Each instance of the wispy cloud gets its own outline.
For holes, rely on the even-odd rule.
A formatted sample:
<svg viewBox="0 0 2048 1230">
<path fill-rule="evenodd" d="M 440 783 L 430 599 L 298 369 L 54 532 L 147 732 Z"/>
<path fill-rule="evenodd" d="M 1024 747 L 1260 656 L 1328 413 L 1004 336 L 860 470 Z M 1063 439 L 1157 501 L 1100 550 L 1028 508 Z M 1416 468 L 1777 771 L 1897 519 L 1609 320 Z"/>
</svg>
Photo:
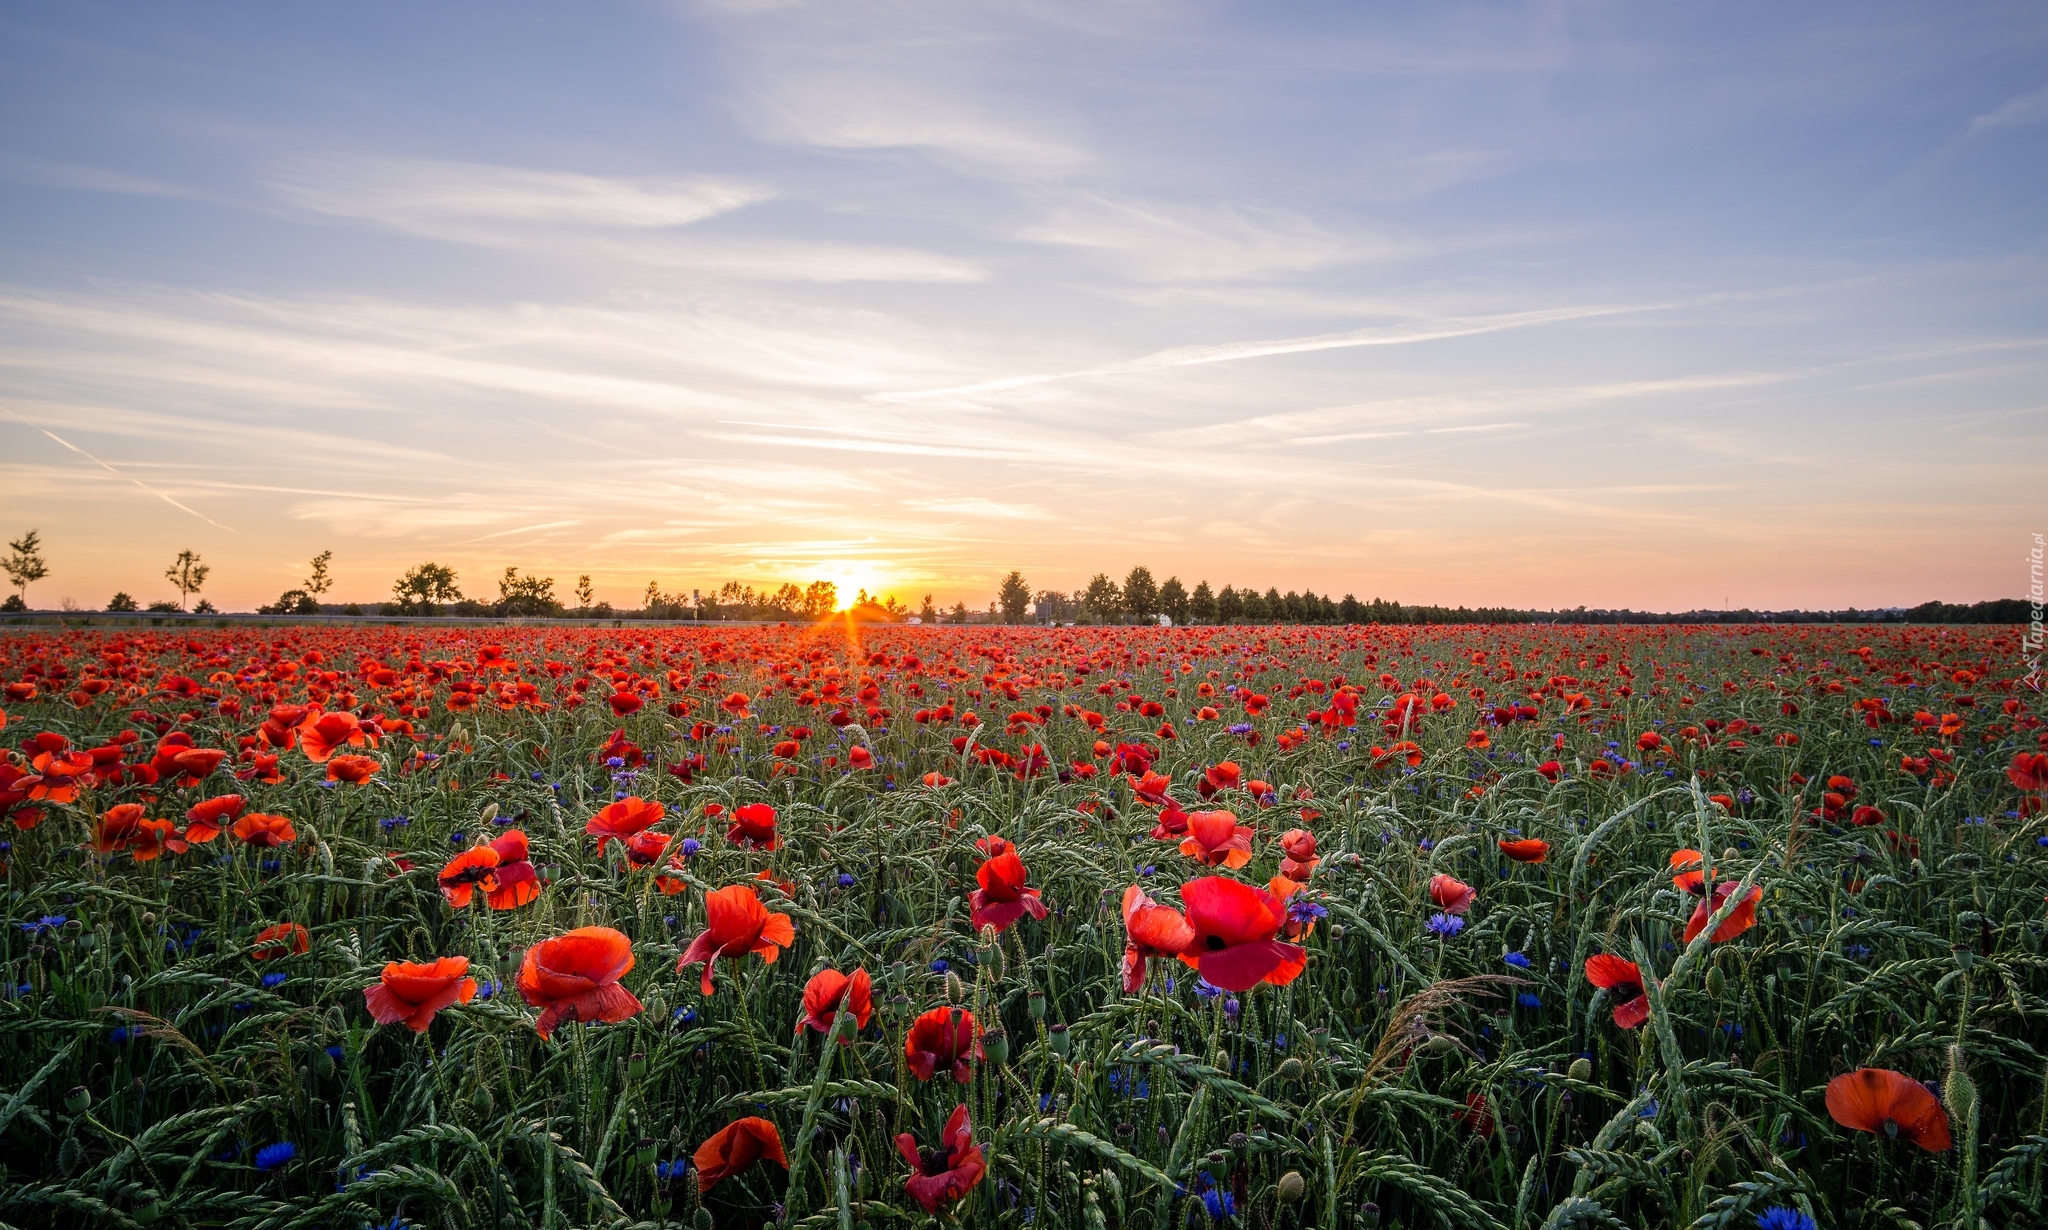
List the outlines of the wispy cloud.
<svg viewBox="0 0 2048 1230">
<path fill-rule="evenodd" d="M 2048 121 L 2048 85 L 2034 91 L 2013 97 L 1997 108 L 1974 118 L 1970 124 L 1973 131 L 2037 124 Z"/>
<path fill-rule="evenodd" d="M 270 184 L 284 200 L 316 212 L 373 221 L 392 228 L 439 238 L 460 237 L 460 227 L 481 222 L 604 228 L 666 228 L 684 226 L 772 198 L 772 189 L 751 180 L 722 177 L 608 177 L 563 171 L 396 157 L 330 155 L 297 159 L 271 174 Z"/>
</svg>

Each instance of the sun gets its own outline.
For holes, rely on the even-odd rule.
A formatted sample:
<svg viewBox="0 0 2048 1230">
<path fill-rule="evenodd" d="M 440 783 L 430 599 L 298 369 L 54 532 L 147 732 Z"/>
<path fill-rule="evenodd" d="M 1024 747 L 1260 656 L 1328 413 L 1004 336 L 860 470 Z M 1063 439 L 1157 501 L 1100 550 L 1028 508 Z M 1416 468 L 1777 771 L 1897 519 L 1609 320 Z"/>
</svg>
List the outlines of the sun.
<svg viewBox="0 0 2048 1230">
<path fill-rule="evenodd" d="M 817 569 L 814 574 L 818 579 L 830 582 L 836 587 L 836 611 L 844 611 L 852 607 L 860 593 L 864 590 L 870 598 L 880 599 L 889 583 L 888 574 L 876 565 L 859 562 L 847 562 Z"/>
</svg>

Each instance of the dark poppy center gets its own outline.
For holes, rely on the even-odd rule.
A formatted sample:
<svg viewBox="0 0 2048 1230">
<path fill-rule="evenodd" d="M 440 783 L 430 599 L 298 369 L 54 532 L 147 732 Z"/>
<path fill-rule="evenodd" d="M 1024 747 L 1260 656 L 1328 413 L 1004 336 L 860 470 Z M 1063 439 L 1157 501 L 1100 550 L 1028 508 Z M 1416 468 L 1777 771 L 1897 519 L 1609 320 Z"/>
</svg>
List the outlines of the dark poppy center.
<svg viewBox="0 0 2048 1230">
<path fill-rule="evenodd" d="M 1229 947 L 1222 937 L 1215 935 L 1211 935 L 1204 938 L 1204 947 L 1210 951 L 1220 951 Z"/>
<path fill-rule="evenodd" d="M 1619 983 L 1613 987 L 1611 993 L 1614 999 L 1619 1002 L 1628 1002 L 1642 995 L 1644 991 L 1639 984 L 1631 983 Z"/>
<path fill-rule="evenodd" d="M 947 1171 L 949 1158 L 946 1150 L 934 1148 L 920 1149 L 920 1168 L 923 1175 L 932 1176 L 943 1174 Z"/>
</svg>

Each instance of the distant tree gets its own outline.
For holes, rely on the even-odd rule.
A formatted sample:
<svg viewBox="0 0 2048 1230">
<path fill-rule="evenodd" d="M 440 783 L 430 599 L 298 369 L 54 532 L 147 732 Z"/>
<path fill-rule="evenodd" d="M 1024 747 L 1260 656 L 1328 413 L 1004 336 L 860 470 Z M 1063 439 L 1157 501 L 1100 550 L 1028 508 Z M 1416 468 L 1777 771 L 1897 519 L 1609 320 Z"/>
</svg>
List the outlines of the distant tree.
<svg viewBox="0 0 2048 1230">
<path fill-rule="evenodd" d="M 1191 600 L 1181 581 L 1174 575 L 1160 585 L 1158 593 L 1159 610 L 1173 620 L 1176 626 L 1190 623 Z"/>
<path fill-rule="evenodd" d="M 292 589 L 284 592 L 274 603 L 257 607 L 258 614 L 303 615 L 319 614 L 321 607 L 304 589 Z"/>
<path fill-rule="evenodd" d="M 554 578 L 537 578 L 530 575 L 521 575 L 516 566 L 508 566 L 499 581 L 500 598 L 497 605 L 499 614 L 511 616 L 544 616 L 559 613 L 561 607 L 553 592 Z"/>
<path fill-rule="evenodd" d="M 936 624 L 939 620 L 939 615 L 934 605 L 933 595 L 928 593 L 923 597 L 918 616 L 923 624 Z"/>
<path fill-rule="evenodd" d="M 451 568 L 428 561 L 412 568 L 393 584 L 393 592 L 402 611 L 408 613 L 434 614 L 440 604 L 463 601 L 463 596 L 457 584 L 457 573 Z"/>
<path fill-rule="evenodd" d="M 1270 587 L 1265 596 L 1265 618 L 1271 622 L 1281 622 L 1288 619 L 1286 600 L 1276 587 Z"/>
<path fill-rule="evenodd" d="M 1104 574 L 1098 573 L 1088 583 L 1081 596 L 1081 604 L 1092 620 L 1108 622 L 1116 618 L 1122 609 L 1122 594 L 1116 583 Z"/>
<path fill-rule="evenodd" d="M 193 608 L 193 614 L 214 614 L 218 613 L 217 609 L 210 600 L 202 598 Z"/>
<path fill-rule="evenodd" d="M 578 577 L 574 592 L 577 599 L 579 610 L 586 610 L 591 607 L 594 594 L 594 589 L 589 574 L 583 574 Z"/>
<path fill-rule="evenodd" d="M 107 612 L 134 612 L 139 609 L 139 605 L 135 599 L 124 591 L 119 591 L 108 602 L 106 608 Z"/>
<path fill-rule="evenodd" d="M 1014 624 L 1023 622 L 1031 602 L 1032 592 L 1020 571 L 1012 570 L 1003 579 L 1000 585 L 997 601 L 1002 611 L 1004 622 Z"/>
<path fill-rule="evenodd" d="M 333 555 L 330 549 L 323 551 L 312 559 L 310 575 L 300 588 L 314 600 L 316 612 L 318 598 L 328 592 L 333 583 L 329 569 Z"/>
<path fill-rule="evenodd" d="M 1189 611 L 1192 620 L 1207 624 L 1216 622 L 1218 617 L 1217 600 L 1206 580 L 1201 580 L 1197 585 L 1190 598 Z"/>
<path fill-rule="evenodd" d="M 1364 607 L 1354 595 L 1347 593 L 1339 605 L 1339 617 L 1344 624 L 1355 624 L 1363 622 L 1364 612 Z"/>
<path fill-rule="evenodd" d="M 0 570 L 4 570 L 12 583 L 17 587 L 21 607 L 26 608 L 26 589 L 29 584 L 45 578 L 48 574 L 47 564 L 42 555 L 39 532 L 31 528 L 22 539 L 10 543 L 11 555 L 0 563 Z"/>
<path fill-rule="evenodd" d="M 1136 623 L 1154 623 L 1159 610 L 1159 592 L 1155 580 L 1147 567 L 1141 565 L 1132 568 L 1127 576 L 1123 589 L 1123 609 Z"/>
<path fill-rule="evenodd" d="M 177 588 L 180 596 L 178 605 L 181 612 L 189 597 L 200 592 L 210 572 L 210 567 L 202 563 L 199 555 L 188 549 L 180 552 L 163 575 Z"/>
<path fill-rule="evenodd" d="M 183 608 L 178 602 L 166 599 L 153 601 L 146 608 L 149 613 L 158 613 L 165 614 L 182 612 Z"/>
<path fill-rule="evenodd" d="M 820 580 L 812 582 L 805 590 L 802 613 L 807 618 L 818 620 L 831 615 L 838 609 L 836 582 Z"/>
<path fill-rule="evenodd" d="M 1218 619 L 1224 624 L 1233 623 L 1244 616 L 1243 596 L 1227 583 L 1216 597 Z"/>
<path fill-rule="evenodd" d="M 1245 622 L 1257 624 L 1267 622 L 1270 618 L 1266 602 L 1256 589 L 1247 587 L 1238 591 L 1238 599 L 1241 619 Z"/>
<path fill-rule="evenodd" d="M 956 602 L 950 613 L 948 622 L 959 625 L 966 625 L 970 619 L 970 613 L 963 600 Z"/>
<path fill-rule="evenodd" d="M 1033 614 L 1038 621 L 1049 624 L 1061 624 L 1075 622 L 1081 615 L 1080 595 L 1048 590 L 1039 592 L 1033 599 Z"/>
<path fill-rule="evenodd" d="M 657 581 L 650 580 L 643 594 L 643 608 L 651 613 L 661 604 L 663 595 Z"/>
</svg>

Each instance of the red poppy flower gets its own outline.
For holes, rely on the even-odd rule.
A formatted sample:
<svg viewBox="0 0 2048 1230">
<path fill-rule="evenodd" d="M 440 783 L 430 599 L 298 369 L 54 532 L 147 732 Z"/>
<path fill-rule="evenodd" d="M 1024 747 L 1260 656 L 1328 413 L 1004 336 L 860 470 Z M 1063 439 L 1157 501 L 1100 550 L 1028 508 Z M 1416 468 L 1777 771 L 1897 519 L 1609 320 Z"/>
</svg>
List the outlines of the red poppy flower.
<svg viewBox="0 0 2048 1230">
<path fill-rule="evenodd" d="M 1683 892 L 1697 893 L 1702 891 L 1707 873 L 1705 857 L 1699 850 L 1681 849 L 1673 853 L 1669 859 L 1669 866 L 1673 869 L 1685 869 L 1673 878 L 1673 884 Z"/>
<path fill-rule="evenodd" d="M 608 704 L 616 716 L 624 717 L 638 711 L 645 704 L 640 696 L 628 691 L 615 691 L 606 698 Z"/>
<path fill-rule="evenodd" d="M 915 1019 L 906 1037 L 905 1055 L 913 1074 L 919 1080 L 931 1080 L 941 1069 L 949 1069 L 956 1082 L 966 1085 L 972 1079 L 971 1061 L 980 1056 L 979 1031 L 972 1013 L 959 1008 L 939 1007 L 925 1012 Z"/>
<path fill-rule="evenodd" d="M 1194 940 L 1194 931 L 1180 911 L 1156 903 L 1136 885 L 1126 888 L 1122 907 L 1127 940 L 1123 964 L 1123 985 L 1126 993 L 1135 993 L 1143 986 L 1151 956 L 1176 957 L 1182 955 Z"/>
<path fill-rule="evenodd" d="M 733 810 L 733 822 L 726 834 L 727 841 L 741 847 L 772 851 L 780 846 L 776 827 L 777 813 L 773 806 L 763 803 L 753 803 L 739 806 Z"/>
<path fill-rule="evenodd" d="M 303 925 L 292 923 L 282 923 L 267 927 L 258 933 L 250 953 L 251 958 L 257 960 L 269 960 L 307 953 L 310 947 L 309 933 Z"/>
<path fill-rule="evenodd" d="M 1188 834 L 1179 845 L 1180 852 L 1209 866 L 1223 866 L 1234 869 L 1249 863 L 1252 855 L 1251 840 L 1253 829 L 1239 824 L 1235 815 L 1228 811 L 1214 810 L 1190 813 L 1187 820 Z"/>
<path fill-rule="evenodd" d="M 333 756 L 327 760 L 326 780 L 361 786 L 370 781 L 382 767 L 379 761 L 372 757 L 362 755 L 349 754 Z"/>
<path fill-rule="evenodd" d="M 1185 883 L 1181 893 L 1192 934 L 1179 959 L 1196 968 L 1209 983 L 1228 991 L 1243 992 L 1262 982 L 1283 986 L 1299 976 L 1306 967 L 1306 949 L 1276 939 L 1286 920 L 1286 905 L 1272 892 L 1223 877 L 1207 876 Z"/>
<path fill-rule="evenodd" d="M 1461 915 L 1467 913 L 1476 899 L 1475 889 L 1449 875 L 1439 873 L 1432 877 L 1428 885 L 1428 893 L 1431 900 L 1444 912 Z"/>
<path fill-rule="evenodd" d="M 1496 1128 L 1495 1118 L 1485 1096 L 1476 1090 L 1465 1096 L 1466 1109 L 1452 1113 L 1453 1121 L 1469 1128 L 1478 1136 L 1489 1138 L 1495 1134 Z"/>
<path fill-rule="evenodd" d="M 662 803 L 645 800 L 637 796 L 630 796 L 602 807 L 586 824 L 586 834 L 598 837 L 598 850 L 601 855 L 611 840 L 623 840 L 661 821 L 666 814 Z"/>
<path fill-rule="evenodd" d="M 243 795 L 223 795 L 202 801 L 186 811 L 187 826 L 184 838 L 191 843 L 203 844 L 213 841 L 223 829 L 238 819 L 249 802 Z"/>
<path fill-rule="evenodd" d="M 622 840 L 628 862 L 632 867 L 641 868 L 651 866 L 661 858 L 671 840 L 670 835 L 644 830 Z"/>
<path fill-rule="evenodd" d="M 1027 869 L 1013 848 L 1006 843 L 983 863 L 976 873 L 980 888 L 970 893 L 971 924 L 977 931 L 984 926 L 992 926 L 1000 933 L 1028 913 L 1035 919 L 1044 919 L 1049 911 L 1041 900 L 1039 889 L 1025 887 Z"/>
<path fill-rule="evenodd" d="M 775 1124 L 760 1117 L 745 1117 L 730 1124 L 701 1143 L 693 1154 L 693 1162 L 698 1175 L 701 1191 L 707 1191 L 718 1182 L 764 1159 L 787 1169 L 788 1164 L 779 1132 Z"/>
<path fill-rule="evenodd" d="M 196 786 L 215 770 L 228 753 L 218 749 L 204 749 L 196 747 L 191 735 L 181 731 L 167 736 L 159 742 L 151 764 L 161 782 L 182 787 Z"/>
<path fill-rule="evenodd" d="M 442 957 L 426 963 L 390 962 L 383 967 L 379 981 L 363 989 L 368 1011 L 379 1024 L 403 1023 L 417 1033 L 424 1033 L 436 1012 L 453 1004 L 470 1002 L 477 990 L 477 980 L 465 976 L 469 967 L 468 957 Z"/>
<path fill-rule="evenodd" d="M 478 844 L 451 858 L 437 874 L 437 883 L 449 905 L 457 910 L 467 908 L 471 903 L 476 887 L 482 886 L 487 894 L 496 887 L 496 872 L 501 856 L 491 845 Z"/>
<path fill-rule="evenodd" d="M 619 1022 L 641 1011 L 643 1004 L 618 981 L 636 964 L 629 939 L 619 932 L 607 927 L 585 927 L 546 940 L 528 949 L 518 979 L 518 990 L 527 1004 L 544 1009 L 535 1026 L 544 1039 L 564 1020 Z"/>
<path fill-rule="evenodd" d="M 498 853 L 499 861 L 494 873 L 495 886 L 486 887 L 486 903 L 492 910 L 505 910 L 528 904 L 539 896 L 541 886 L 536 872 L 529 859 L 529 842 L 523 831 L 512 829 L 492 840 L 487 847 Z"/>
<path fill-rule="evenodd" d="M 317 763 L 327 762 L 342 747 L 376 747 L 378 740 L 374 731 L 367 729 L 353 713 L 342 711 L 328 713 L 316 709 L 309 712 L 298 728 L 300 749 L 310 761 Z"/>
<path fill-rule="evenodd" d="M 1292 829 L 1282 834 L 1280 841 L 1285 856 L 1280 867 L 1280 876 L 1291 881 L 1307 883 L 1318 863 L 1316 839 L 1312 833 L 1303 829 Z"/>
<path fill-rule="evenodd" d="M 734 692 L 723 699 L 720 703 L 723 708 L 735 718 L 743 718 L 748 716 L 750 699 L 746 694 Z"/>
<path fill-rule="evenodd" d="M 1177 803 L 1169 798 L 1165 802 L 1151 835 L 1154 840 L 1173 840 L 1186 834 L 1188 829 L 1189 815 L 1180 809 Z"/>
<path fill-rule="evenodd" d="M 2048 793 L 2048 752 L 2017 752 L 2007 770 L 2008 778 L 2016 788 L 2024 792 L 2035 793 Z"/>
<path fill-rule="evenodd" d="M 797 1023 L 799 1033 L 806 1027 L 829 1034 L 836 1018 L 840 1015 L 842 999 L 845 1003 L 844 1011 L 852 1016 L 856 1029 L 867 1027 L 873 1010 L 870 975 L 862 968 L 857 968 L 850 976 L 829 968 L 812 975 L 804 990 L 802 1004 L 805 1016 Z M 842 1044 L 850 1043 L 850 1039 L 841 1037 Z"/>
<path fill-rule="evenodd" d="M 1541 863 L 1546 861 L 1549 845 L 1546 841 L 1540 839 L 1527 838 L 1515 840 L 1504 840 L 1497 843 L 1502 853 L 1512 860 L 1525 863 Z"/>
<path fill-rule="evenodd" d="M 234 775 L 238 780 L 248 781 L 252 780 L 273 785 L 282 783 L 284 779 L 281 770 L 281 757 L 275 754 L 261 753 L 245 753 L 248 759 L 244 767 L 237 770 Z"/>
<path fill-rule="evenodd" d="M 1826 1088 L 1825 1102 L 1830 1115 L 1838 1124 L 1852 1129 L 1904 1138 L 1930 1152 L 1943 1153 L 1953 1146 L 1948 1118 L 1938 1099 L 1922 1084 L 1894 1070 L 1863 1068 L 1834 1077 Z"/>
<path fill-rule="evenodd" d="M 1757 906 L 1763 894 L 1762 887 L 1752 887 L 1750 891 L 1712 934 L 1711 943 L 1722 943 L 1736 937 L 1755 924 Z M 1712 916 L 1732 895 L 1739 885 L 1734 881 L 1724 881 L 1715 885 L 1711 898 L 1703 897 L 1696 907 L 1684 931 L 1684 942 L 1690 944 L 1706 927 Z"/>
<path fill-rule="evenodd" d="M 140 803 L 124 803 L 113 806 L 100 816 L 95 825 L 92 847 L 101 854 L 109 854 L 125 848 L 137 835 L 145 814 L 145 808 Z"/>
<path fill-rule="evenodd" d="M 740 883 L 706 893 L 707 930 L 694 938 L 678 960 L 677 973 L 694 964 L 704 964 L 700 990 L 707 996 L 714 994 L 713 971 L 718 958 L 739 958 L 752 951 L 772 965 L 779 957 L 781 948 L 793 944 L 796 932 L 789 916 L 766 909 L 753 886 Z"/>
<path fill-rule="evenodd" d="M 269 848 L 284 845 L 296 840 L 296 833 L 290 820 L 284 816 L 261 813 L 249 813 L 240 817 L 234 825 L 232 831 L 235 837 L 247 844 Z"/>
<path fill-rule="evenodd" d="M 942 1208 L 968 1195 L 984 1176 L 987 1168 L 981 1151 L 973 1142 L 968 1109 L 964 1104 L 955 1108 L 941 1133 L 939 1147 L 921 1151 L 912 1133 L 900 1133 L 895 1140 L 899 1152 L 913 1170 L 905 1185 L 905 1191 L 929 1213 L 938 1214 Z"/>
<path fill-rule="evenodd" d="M 129 839 L 129 853 L 136 862 L 153 861 L 166 851 L 176 854 L 183 854 L 189 847 L 171 821 L 159 819 L 143 819 L 138 823 L 135 835 Z"/>
<path fill-rule="evenodd" d="M 1615 1004 L 1613 1018 L 1617 1026 L 1624 1029 L 1638 1028 L 1649 1019 L 1650 1009 L 1639 966 L 1634 962 L 1609 954 L 1597 954 L 1587 959 L 1584 975 L 1594 986 L 1607 990 Z"/>
<path fill-rule="evenodd" d="M 1236 762 L 1224 761 L 1206 769 L 1202 780 L 1197 786 L 1197 791 L 1204 799 L 1222 790 L 1238 788 L 1241 781 L 1241 768 Z"/>
<path fill-rule="evenodd" d="M 1133 775 L 1130 779 L 1135 796 L 1142 802 L 1155 806 L 1165 805 L 1171 801 L 1168 793 L 1172 784 L 1172 779 L 1163 774 L 1146 770 L 1142 776 Z"/>
<path fill-rule="evenodd" d="M 1544 762 L 1537 766 L 1536 772 L 1551 782 L 1556 783 L 1562 775 L 1562 764 L 1553 758 Z"/>
<path fill-rule="evenodd" d="M 872 768 L 875 763 L 873 753 L 866 746 L 856 745 L 848 751 L 847 760 L 849 767 L 854 770 L 866 770 Z"/>
</svg>

